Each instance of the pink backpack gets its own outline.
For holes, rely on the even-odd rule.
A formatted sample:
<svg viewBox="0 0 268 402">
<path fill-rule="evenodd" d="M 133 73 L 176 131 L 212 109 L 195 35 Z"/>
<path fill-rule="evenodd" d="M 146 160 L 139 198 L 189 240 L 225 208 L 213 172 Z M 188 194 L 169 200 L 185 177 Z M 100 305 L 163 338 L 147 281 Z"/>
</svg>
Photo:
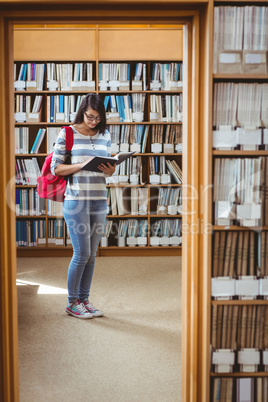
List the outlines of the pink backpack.
<svg viewBox="0 0 268 402">
<path fill-rule="evenodd" d="M 46 158 L 42 167 L 41 174 L 37 179 L 37 192 L 39 197 L 55 201 L 62 202 L 64 201 L 64 195 L 68 177 L 60 176 L 55 176 L 51 174 L 50 167 L 52 158 L 54 152 L 51 152 Z M 71 151 L 73 144 L 73 131 L 71 127 L 64 127 L 66 134 L 66 143 L 67 157 L 65 163 L 70 164 Z"/>
</svg>

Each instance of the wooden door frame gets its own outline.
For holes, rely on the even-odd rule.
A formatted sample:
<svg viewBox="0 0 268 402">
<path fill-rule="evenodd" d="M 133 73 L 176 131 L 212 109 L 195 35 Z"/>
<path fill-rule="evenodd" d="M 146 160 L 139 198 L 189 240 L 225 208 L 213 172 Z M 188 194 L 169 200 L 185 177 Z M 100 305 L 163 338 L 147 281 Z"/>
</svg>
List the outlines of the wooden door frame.
<svg viewBox="0 0 268 402">
<path fill-rule="evenodd" d="M 183 235 L 182 310 L 182 401 L 207 401 L 209 393 L 209 338 L 208 334 L 210 316 L 208 298 L 210 288 L 207 279 L 207 273 L 210 268 L 210 235 L 201 230 L 195 231 L 202 221 L 204 226 L 211 223 L 210 212 L 208 208 L 211 196 L 209 190 L 200 194 L 201 187 L 205 189 L 211 180 L 211 142 L 210 138 L 211 116 L 211 96 L 212 90 L 211 53 L 212 1 L 182 2 L 178 0 L 171 0 L 169 9 L 163 7 L 167 2 L 158 0 L 153 2 L 149 1 L 147 7 L 139 1 L 132 1 L 137 7 L 128 6 L 130 2 L 112 1 L 107 0 L 108 8 L 99 0 L 97 5 L 89 10 L 83 0 L 76 2 L 76 10 L 68 10 L 68 1 L 63 2 L 59 0 L 53 3 L 53 9 L 49 10 L 49 3 L 42 0 L 37 5 L 33 5 L 29 11 L 17 11 L 6 5 L 0 16 L 0 132 L 7 135 L 0 135 L 0 255 L 1 267 L 0 288 L 0 398 L 6 402 L 19 402 L 18 337 L 16 275 L 15 214 L 8 206 L 10 197 L 14 197 L 14 191 L 6 196 L 6 191 L 9 181 L 14 177 L 13 92 L 13 24 L 23 24 L 52 23 L 56 24 L 67 23 L 77 24 L 95 22 L 120 24 L 123 16 L 125 23 L 145 23 L 153 24 L 184 23 L 184 65 L 188 64 L 190 73 L 184 72 L 184 78 L 187 83 L 189 97 L 184 96 L 184 114 L 190 116 L 184 120 L 183 165 L 184 180 L 188 185 L 184 192 L 183 209 L 195 212 L 184 216 L 185 231 Z M 112 3 L 121 3 L 122 7 L 111 8 Z M 46 9 L 41 11 L 42 3 L 46 4 Z M 59 4 L 60 10 L 55 10 L 55 4 Z"/>
</svg>

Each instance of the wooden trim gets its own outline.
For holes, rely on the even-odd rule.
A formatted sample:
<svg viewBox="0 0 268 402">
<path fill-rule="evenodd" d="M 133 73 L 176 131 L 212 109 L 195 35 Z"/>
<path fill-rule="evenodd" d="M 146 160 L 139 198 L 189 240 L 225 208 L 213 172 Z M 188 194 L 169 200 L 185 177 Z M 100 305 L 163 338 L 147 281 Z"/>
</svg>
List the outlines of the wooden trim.
<svg viewBox="0 0 268 402">
<path fill-rule="evenodd" d="M 191 400 L 197 401 L 201 384 L 198 384 L 198 367 L 200 363 L 200 351 L 199 336 L 200 336 L 198 323 L 200 305 L 198 292 L 200 291 L 199 281 L 200 263 L 199 265 L 200 255 L 199 241 L 200 235 L 193 228 L 198 227 L 199 223 L 199 216 L 200 210 L 199 201 L 199 197 L 191 197 L 191 209 L 192 213 L 191 220 L 191 270 L 191 322 L 192 326 L 191 335 L 191 384 Z M 200 179 L 199 174 L 200 149 L 199 126 L 199 121 L 200 117 L 199 110 L 199 87 L 200 83 L 199 70 L 200 45 L 199 36 L 199 16 L 194 16 L 193 20 L 192 49 L 192 74 L 191 109 L 192 128 L 191 133 L 191 174 L 187 179 L 186 183 L 191 185 L 193 189 L 199 190 Z"/>
<path fill-rule="evenodd" d="M 242 372 L 224 373 L 212 373 L 214 372 L 210 373 L 211 377 L 217 377 L 234 378 L 238 378 L 261 377 L 268 377 L 268 373 L 266 372 Z"/>
<path fill-rule="evenodd" d="M 145 0 L 147 1 L 141 0 L 97 0 L 89 2 L 91 6 L 99 6 L 100 4 L 107 5 L 121 4 L 126 5 L 137 5 L 142 5 L 146 4 L 151 5 L 151 4 L 156 5 L 154 4 L 161 5 L 166 5 L 167 3 L 171 4 L 175 4 L 188 5 L 192 3 L 194 5 L 197 3 L 201 4 L 208 3 L 209 0 L 168 0 L 168 2 L 161 0 Z M 67 6 L 69 4 L 73 5 L 73 0 L 57 0 L 56 2 L 53 0 L 38 0 L 38 5 L 43 5 L 47 6 L 50 4 L 54 4 Z M 28 4 L 36 5 L 36 0 L 24 0 L 23 3 Z M 11 5 L 15 3 L 20 3 L 20 0 L 6 0 L 5 2 Z M 81 5 L 85 4 L 88 5 L 88 0 L 79 0 L 79 4 Z M 243 1 L 239 0 L 237 1 Z M 252 1 L 258 1 L 254 0 Z M 79 9 L 79 7 L 76 8 Z"/>
<path fill-rule="evenodd" d="M 253 299 L 255 300 L 214 300 L 212 301 L 212 305 L 268 305 L 268 300 L 259 300 Z"/>
<path fill-rule="evenodd" d="M 0 21 L 0 57 L 1 61 L 0 68 L 0 90 L 1 94 L 0 101 L 0 173 L 0 220 L 1 224 L 0 241 L 0 254 L 1 268 L 0 291 L 0 313 L 1 349 L 0 371 L 1 373 L 0 400 L 7 402 L 18 401 L 18 339 L 17 316 L 16 268 L 15 229 L 15 212 L 7 205 L 11 195 L 14 200 L 14 185 L 10 195 L 8 192 L 10 180 L 14 175 L 14 165 L 12 156 L 14 153 L 14 136 L 5 134 L 11 132 L 13 112 L 13 101 L 10 89 L 13 85 L 11 79 L 12 74 L 8 73 L 12 70 L 12 50 L 13 36 L 12 27 L 1 16 Z M 6 157 L 11 154 L 11 158 Z"/>
<path fill-rule="evenodd" d="M 202 401 L 209 401 L 210 397 L 210 326 L 211 316 L 210 312 L 211 288 L 211 253 L 212 231 L 212 141 L 212 99 L 213 82 L 212 77 L 213 55 L 213 34 L 211 30 L 213 25 L 214 11 L 212 0 L 201 15 L 202 23 L 200 27 L 200 59 L 200 90 L 199 99 L 202 100 L 199 104 L 200 122 L 199 144 L 200 150 L 199 171 L 200 169 L 200 180 L 199 184 L 200 198 L 199 228 L 200 232 L 199 241 L 199 257 L 202 262 L 199 266 L 199 298 L 200 306 L 198 327 L 201 329 L 198 337 L 199 340 L 200 362 L 198 369 L 199 382 L 200 386 L 199 393 Z"/>
<path fill-rule="evenodd" d="M 183 231 L 182 234 L 182 242 L 183 246 L 182 253 L 182 304 L 184 307 L 182 310 L 182 391 L 182 400 L 187 402 L 193 400 L 190 398 L 192 389 L 191 378 L 191 349 L 190 345 L 191 331 L 191 275 L 190 271 L 191 257 L 191 249 L 188 245 L 192 244 L 188 234 Z M 191 75 L 188 73 L 192 67 L 192 57 L 191 52 L 192 46 L 192 27 L 190 21 L 184 26 L 183 37 L 184 71 L 184 77 L 186 89 L 183 98 L 183 110 L 185 115 L 189 115 L 191 108 L 191 98 L 192 84 Z M 183 154 L 188 156 L 191 152 L 191 119 L 187 119 L 183 125 Z M 187 181 L 191 173 L 190 157 L 183 158 L 182 170 L 187 177 L 185 181 Z M 187 210 L 191 208 L 187 197 L 187 189 L 183 188 L 183 207 Z M 187 216 L 181 220 L 184 225 L 185 220 L 189 221 L 189 217 Z"/>
</svg>

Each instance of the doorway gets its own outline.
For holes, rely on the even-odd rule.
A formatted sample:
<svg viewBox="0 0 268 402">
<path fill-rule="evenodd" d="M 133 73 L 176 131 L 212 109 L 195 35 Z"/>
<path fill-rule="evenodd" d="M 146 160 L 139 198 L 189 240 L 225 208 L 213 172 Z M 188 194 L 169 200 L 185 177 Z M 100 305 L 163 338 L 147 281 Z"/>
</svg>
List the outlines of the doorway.
<svg viewBox="0 0 268 402">
<path fill-rule="evenodd" d="M 4 290 L 3 297 L 11 301 L 13 316 L 11 323 L 5 308 L 3 308 L 3 315 L 5 322 L 10 324 L 5 326 L 2 320 L 4 340 L 9 336 L 10 342 L 7 349 L 7 359 L 13 363 L 8 365 L 8 380 L 6 383 L 15 395 L 19 395 L 16 386 L 17 382 L 17 350 L 16 341 L 17 337 L 16 314 L 16 307 L 14 302 L 16 299 L 16 289 L 14 288 L 16 268 L 16 263 L 14 258 L 15 252 L 14 241 L 15 239 L 13 225 L 8 230 L 7 220 L 15 225 L 14 215 L 6 210 L 8 209 L 3 205 L 3 211 L 7 211 L 3 223 L 7 233 L 6 242 L 1 242 L 1 250 L 3 245 L 8 245 L 3 256 L 5 269 L 4 274 L 6 284 L 0 283 Z M 186 20 L 186 27 L 185 31 L 191 45 L 186 52 L 186 56 L 192 68 L 195 70 L 197 61 L 199 60 L 198 49 L 194 48 L 194 53 L 192 53 L 192 41 L 197 40 L 197 32 L 193 30 L 193 26 L 189 20 L 193 19 L 195 24 L 199 22 L 198 17 L 198 12 L 190 10 L 189 12 L 176 10 L 164 17 L 159 17 L 159 10 L 152 13 L 158 17 L 152 16 L 151 12 L 145 10 L 137 17 L 131 17 L 137 20 L 150 18 L 158 22 L 163 20 L 163 23 L 174 21 L 178 22 Z M 193 109 L 196 105 L 192 105 L 192 101 L 188 97 L 185 107 L 190 116 L 189 121 L 185 122 L 187 132 L 190 133 L 188 144 L 185 144 L 187 155 L 190 156 L 185 163 L 185 174 L 191 184 L 191 172 L 193 168 L 193 160 L 190 145 L 194 136 L 198 136 L 198 129 L 195 123 L 198 115 L 197 109 L 192 117 Z M 5 93 L 8 100 L 6 107 L 3 114 L 4 129 L 10 128 L 10 133 L 12 133 L 12 109 L 13 105 L 12 96 L 10 89 L 12 86 L 12 77 L 9 77 L 8 83 L 5 83 L 2 88 Z M 12 165 L 14 159 L 13 142 L 11 137 L 4 140 L 4 145 L 2 148 L 3 154 L 11 155 L 11 159 L 7 161 L 5 156 L 3 159 L 5 168 L 3 185 L 6 186 L 6 179 L 14 173 L 14 169 Z M 183 273 L 183 282 L 185 285 L 183 304 L 188 312 L 192 304 L 191 297 L 190 274 L 186 275 L 185 267 Z M 12 20 L 7 12 L 7 18 L 2 26 L 9 39 L 9 43 L 12 43 L 12 31 L 11 27 L 15 19 L 17 23 L 21 17 L 20 15 Z M 193 363 L 186 362 L 189 359 L 183 358 L 183 367 L 187 368 L 183 374 L 188 378 L 184 383 L 183 388 L 184 392 L 188 393 L 188 385 L 190 385 L 190 370 L 189 366 Z M 7 49 L 3 47 L 2 52 L 7 56 L 4 67 L 6 72 L 11 71 L 12 64 L 11 47 Z M 198 85 L 197 80 L 192 81 L 193 73 L 187 80 L 188 84 L 188 92 L 192 97 L 198 92 L 197 87 Z M 189 321 L 186 317 L 187 313 L 184 313 L 184 335 L 193 331 L 192 327 L 197 325 L 197 317 L 194 317 L 194 321 L 190 325 Z M 189 251 L 185 251 L 183 267 L 190 266 L 193 264 L 193 257 Z M 191 244 L 193 239 L 189 234 L 185 234 L 184 239 L 187 245 Z M 185 338 L 183 341 L 187 351 L 192 349 L 189 344 L 189 339 Z M 36 10 L 36 15 L 39 21 L 45 20 L 51 16 L 41 18 Z M 131 10 L 127 10 L 126 14 L 130 19 Z M 11 272 L 7 272 L 7 266 L 12 266 Z M 59 21 L 56 11 L 54 18 Z M 25 15 L 25 22 L 30 22 Z M 194 61 L 192 55 L 195 54 L 196 58 Z M 96 9 L 93 14 L 97 15 Z M 85 18 L 81 16 L 80 19 Z"/>
</svg>

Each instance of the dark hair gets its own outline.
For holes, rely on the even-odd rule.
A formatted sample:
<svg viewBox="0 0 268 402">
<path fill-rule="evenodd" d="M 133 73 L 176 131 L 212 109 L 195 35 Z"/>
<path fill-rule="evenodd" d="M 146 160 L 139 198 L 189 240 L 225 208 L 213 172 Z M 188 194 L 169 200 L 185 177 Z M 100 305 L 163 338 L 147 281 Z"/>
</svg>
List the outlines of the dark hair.
<svg viewBox="0 0 268 402">
<path fill-rule="evenodd" d="M 86 109 L 91 108 L 99 113 L 101 120 L 96 126 L 100 133 L 104 134 L 106 127 L 106 117 L 104 105 L 103 100 L 101 96 L 97 94 L 89 93 L 83 99 L 78 110 L 74 121 L 73 124 L 79 124 L 83 122 L 84 120 L 84 113 L 88 110 Z"/>
</svg>

